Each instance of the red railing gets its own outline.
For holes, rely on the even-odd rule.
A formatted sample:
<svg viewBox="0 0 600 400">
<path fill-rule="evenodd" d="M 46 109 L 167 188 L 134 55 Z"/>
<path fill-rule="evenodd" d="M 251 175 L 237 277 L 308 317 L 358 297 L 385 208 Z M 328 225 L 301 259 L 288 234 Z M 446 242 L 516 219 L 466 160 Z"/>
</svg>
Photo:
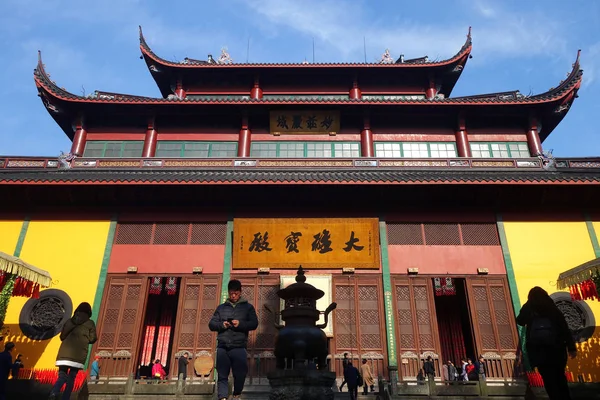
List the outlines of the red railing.
<svg viewBox="0 0 600 400">
<path fill-rule="evenodd" d="M 58 369 L 20 369 L 17 379 L 21 379 L 34 380 L 42 384 L 54 384 L 58 377 Z M 73 391 L 77 391 L 80 390 L 87 378 L 87 372 L 83 371 L 79 371 L 76 377 L 74 385 Z M 64 390 L 64 386 L 61 389 L 62 392 Z"/>
</svg>

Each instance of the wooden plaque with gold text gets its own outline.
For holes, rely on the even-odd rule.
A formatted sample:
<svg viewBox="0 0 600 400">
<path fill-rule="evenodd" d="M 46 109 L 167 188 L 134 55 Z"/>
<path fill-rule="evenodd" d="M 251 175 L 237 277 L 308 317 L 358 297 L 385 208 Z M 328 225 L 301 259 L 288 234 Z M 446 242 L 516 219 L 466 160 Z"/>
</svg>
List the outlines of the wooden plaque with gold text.
<svg viewBox="0 0 600 400">
<path fill-rule="evenodd" d="M 233 269 L 256 269 L 260 268 L 283 269 L 295 269 L 300 265 L 308 269 L 338 269 L 345 268 L 368 269 L 380 269 L 379 233 L 378 218 L 339 219 L 323 219 L 299 218 L 297 219 L 234 219 L 233 242 Z"/>
<path fill-rule="evenodd" d="M 275 135 L 288 134 L 336 134 L 340 128 L 340 115 L 339 111 L 270 111 L 270 132 Z"/>
</svg>

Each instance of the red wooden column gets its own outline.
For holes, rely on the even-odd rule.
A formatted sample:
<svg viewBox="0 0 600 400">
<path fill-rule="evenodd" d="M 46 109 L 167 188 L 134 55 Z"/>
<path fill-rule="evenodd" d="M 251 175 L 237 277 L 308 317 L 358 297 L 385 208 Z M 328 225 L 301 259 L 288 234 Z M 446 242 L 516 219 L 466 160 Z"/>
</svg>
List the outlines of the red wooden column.
<svg viewBox="0 0 600 400">
<path fill-rule="evenodd" d="M 154 126 L 154 119 L 152 118 L 148 123 L 147 131 L 146 132 L 143 150 L 142 157 L 147 158 L 154 157 L 156 152 L 157 142 L 157 133 Z"/>
<path fill-rule="evenodd" d="M 473 156 L 472 155 L 470 146 L 464 117 L 459 117 L 457 130 L 455 132 L 455 137 L 458 157 L 465 157 L 469 158 Z"/>
<path fill-rule="evenodd" d="M 361 157 L 374 157 L 374 153 L 373 134 L 370 127 L 370 119 L 367 115 L 364 118 L 363 128 L 361 132 Z"/>
<path fill-rule="evenodd" d="M 535 157 L 542 154 L 542 146 L 538 130 L 537 118 L 531 117 L 529 121 L 529 128 L 526 135 L 530 154 L 533 157 Z"/>
<path fill-rule="evenodd" d="M 87 136 L 87 132 L 84 126 L 83 122 L 83 118 L 80 118 L 77 123 L 72 145 L 70 153 L 73 155 L 81 157 L 83 155 L 85 148 Z"/>
<path fill-rule="evenodd" d="M 434 99 L 436 94 L 436 85 L 435 78 L 432 76 L 430 76 L 429 81 L 429 88 L 427 89 L 425 94 L 427 99 L 430 100 Z"/>
<path fill-rule="evenodd" d="M 186 91 L 183 89 L 182 82 L 181 80 L 177 80 L 176 84 L 176 88 L 174 94 L 181 99 L 187 98 L 186 97 Z"/>
<path fill-rule="evenodd" d="M 358 86 L 358 83 L 356 77 L 353 82 L 353 87 L 350 89 L 349 94 L 349 98 L 352 99 L 361 99 L 362 97 L 362 93 Z"/>
<path fill-rule="evenodd" d="M 254 84 L 253 88 L 251 89 L 250 96 L 251 99 L 262 99 L 263 95 L 263 90 L 260 88 L 259 81 L 258 77 L 255 77 Z"/>
<path fill-rule="evenodd" d="M 242 125 L 239 133 L 238 144 L 238 157 L 250 157 L 251 135 L 251 131 L 248 126 L 248 116 L 243 114 L 242 121 Z"/>
</svg>

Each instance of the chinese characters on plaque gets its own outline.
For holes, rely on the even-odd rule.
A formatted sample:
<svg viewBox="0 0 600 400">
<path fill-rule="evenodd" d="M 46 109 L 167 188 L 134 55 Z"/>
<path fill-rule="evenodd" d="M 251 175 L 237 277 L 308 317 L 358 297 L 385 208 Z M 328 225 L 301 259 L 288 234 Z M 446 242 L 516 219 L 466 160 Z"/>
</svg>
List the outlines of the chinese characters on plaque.
<svg viewBox="0 0 600 400">
<path fill-rule="evenodd" d="M 307 268 L 335 269 L 344 268 L 363 268 L 368 269 L 379 268 L 379 239 L 378 220 L 366 218 L 358 219 L 234 219 L 233 268 L 278 268 L 282 269 L 295 268 L 300 264 Z"/>
<path fill-rule="evenodd" d="M 340 130 L 340 117 L 338 111 L 320 111 L 316 112 L 310 111 L 271 111 L 270 116 L 270 132 L 275 135 L 288 134 L 326 134 L 335 135 Z"/>
</svg>

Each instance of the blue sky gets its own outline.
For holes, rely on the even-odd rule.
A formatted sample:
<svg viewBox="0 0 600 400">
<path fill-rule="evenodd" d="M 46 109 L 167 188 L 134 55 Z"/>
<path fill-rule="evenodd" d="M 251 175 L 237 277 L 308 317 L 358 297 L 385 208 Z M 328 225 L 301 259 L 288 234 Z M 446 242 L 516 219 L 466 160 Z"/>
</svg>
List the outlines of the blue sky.
<svg viewBox="0 0 600 400">
<path fill-rule="evenodd" d="M 159 92 L 143 61 L 139 59 L 138 25 L 142 25 L 149 45 L 163 58 L 177 60 L 187 57 L 205 59 L 208 54 L 218 55 L 223 46 L 227 47 L 234 61 L 246 61 L 247 42 L 250 37 L 249 62 L 299 62 L 312 59 L 312 42 L 314 37 L 316 62 L 364 61 L 362 37 L 366 38 L 367 59 L 374 62 L 388 47 L 393 56 L 446 58 L 456 53 L 463 43 L 469 26 L 473 29 L 473 54 L 452 95 L 457 96 L 519 89 L 524 94 L 543 92 L 558 85 L 570 70 L 578 49 L 582 49 L 583 84 L 575 103 L 561 124 L 544 143 L 544 149 L 553 149 L 556 156 L 600 156 L 600 95 L 600 2 L 589 0 L 498 1 L 460 0 L 413 1 L 337 0 L 230 0 L 211 1 L 105 0 L 98 1 L 20 0 L 1 0 L 0 5 L 0 49 L 2 72 L 0 76 L 0 154 L 53 156 L 70 149 L 70 142 L 46 111 L 38 97 L 33 80 L 33 70 L 37 61 L 37 49 L 41 50 L 46 68 L 58 85 L 78 94 L 100 90 L 160 97 Z"/>
</svg>

